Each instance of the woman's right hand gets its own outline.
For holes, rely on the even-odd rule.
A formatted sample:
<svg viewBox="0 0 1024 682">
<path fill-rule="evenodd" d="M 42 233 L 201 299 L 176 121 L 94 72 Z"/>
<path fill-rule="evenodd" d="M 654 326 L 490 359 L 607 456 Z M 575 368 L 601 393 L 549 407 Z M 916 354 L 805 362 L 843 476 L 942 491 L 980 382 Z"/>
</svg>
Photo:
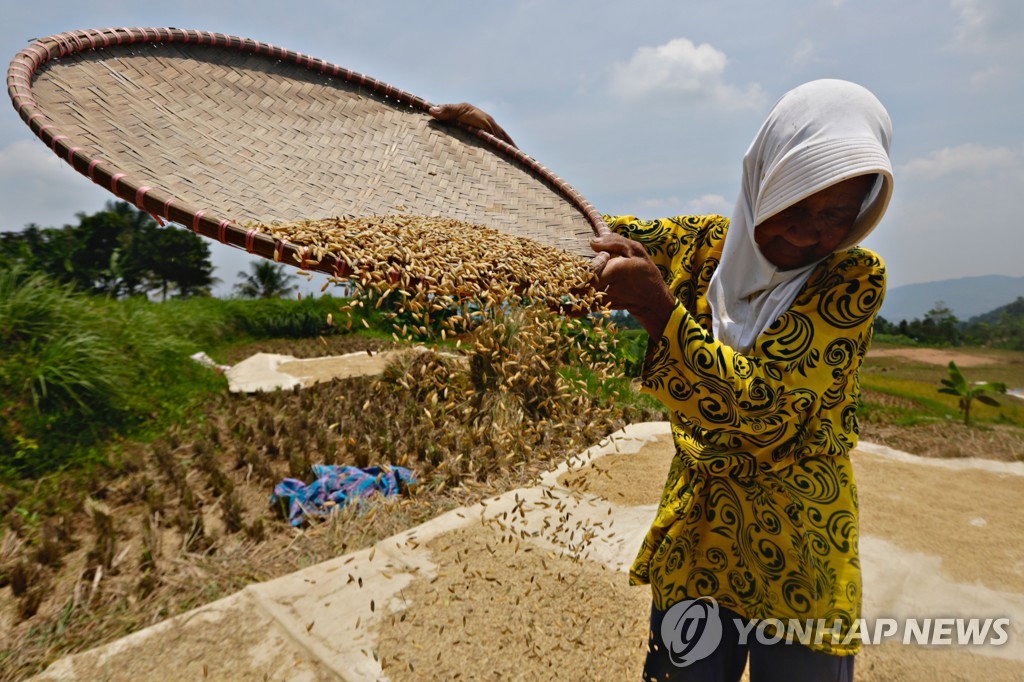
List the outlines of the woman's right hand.
<svg viewBox="0 0 1024 682">
<path fill-rule="evenodd" d="M 653 339 L 660 339 L 676 304 L 674 298 L 657 267 L 642 244 L 617 234 L 611 233 L 590 240 L 592 249 L 598 253 L 592 264 L 597 277 L 596 288 L 604 293 L 612 309 L 623 309 L 629 311 Z"/>
<path fill-rule="evenodd" d="M 490 115 L 478 108 L 468 103 L 463 102 L 456 104 L 445 104 L 432 106 L 429 110 L 430 115 L 441 122 L 457 122 L 481 129 L 500 139 L 513 147 L 518 147 L 505 131 Z"/>
</svg>

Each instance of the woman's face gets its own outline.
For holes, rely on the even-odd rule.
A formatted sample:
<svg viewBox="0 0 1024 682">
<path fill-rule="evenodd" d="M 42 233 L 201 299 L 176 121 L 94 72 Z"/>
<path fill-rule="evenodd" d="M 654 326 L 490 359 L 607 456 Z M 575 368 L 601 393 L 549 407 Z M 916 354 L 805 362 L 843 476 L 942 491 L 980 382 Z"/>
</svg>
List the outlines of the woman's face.
<svg viewBox="0 0 1024 682">
<path fill-rule="evenodd" d="M 832 253 L 838 245 L 844 241 L 855 223 L 863 203 L 877 176 L 872 174 L 854 177 L 823 189 L 765 220 L 756 226 L 754 232 L 755 241 L 766 259 L 781 270 L 788 270 L 811 264 Z"/>
</svg>

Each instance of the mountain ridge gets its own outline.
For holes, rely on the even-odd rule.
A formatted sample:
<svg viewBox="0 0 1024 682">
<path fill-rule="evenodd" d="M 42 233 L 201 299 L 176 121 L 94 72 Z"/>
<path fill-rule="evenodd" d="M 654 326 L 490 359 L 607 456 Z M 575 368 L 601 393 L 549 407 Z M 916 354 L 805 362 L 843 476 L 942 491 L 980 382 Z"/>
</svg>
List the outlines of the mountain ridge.
<svg viewBox="0 0 1024 682">
<path fill-rule="evenodd" d="M 1024 296 L 1024 278 L 1002 275 L 984 275 L 905 285 L 889 289 L 880 312 L 881 316 L 893 323 L 905 320 L 921 319 L 940 302 L 950 309 L 959 320 L 965 321 L 1014 302 L 1019 297 Z"/>
</svg>

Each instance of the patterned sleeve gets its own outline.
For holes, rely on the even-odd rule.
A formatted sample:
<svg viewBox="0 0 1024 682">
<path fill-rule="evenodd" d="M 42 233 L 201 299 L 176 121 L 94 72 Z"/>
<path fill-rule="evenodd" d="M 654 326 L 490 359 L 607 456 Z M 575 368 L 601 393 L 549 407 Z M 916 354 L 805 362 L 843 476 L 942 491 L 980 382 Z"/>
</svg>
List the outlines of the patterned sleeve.
<svg viewBox="0 0 1024 682">
<path fill-rule="evenodd" d="M 724 220 L 719 216 L 701 215 L 699 216 L 682 216 L 652 220 L 642 220 L 632 216 L 605 216 L 605 220 L 613 231 L 643 245 L 665 280 L 670 281 L 680 268 L 688 269 L 688 264 L 681 261 L 693 253 L 693 243 L 701 233 L 706 231 L 711 222 Z"/>
<path fill-rule="evenodd" d="M 872 323 L 885 295 L 884 263 L 870 251 L 856 249 L 816 272 L 794 304 L 757 341 L 758 355 L 743 355 L 717 340 L 677 303 L 663 334 L 649 354 L 642 375 L 643 388 L 674 412 L 679 422 L 688 428 L 702 447 L 691 452 L 692 464 L 714 474 L 754 474 L 757 470 L 782 468 L 813 452 L 845 451 L 854 445 L 848 437 L 823 437 L 822 431 L 835 428 L 856 429 L 820 416 L 836 405 L 835 392 L 845 391 L 869 343 Z"/>
</svg>

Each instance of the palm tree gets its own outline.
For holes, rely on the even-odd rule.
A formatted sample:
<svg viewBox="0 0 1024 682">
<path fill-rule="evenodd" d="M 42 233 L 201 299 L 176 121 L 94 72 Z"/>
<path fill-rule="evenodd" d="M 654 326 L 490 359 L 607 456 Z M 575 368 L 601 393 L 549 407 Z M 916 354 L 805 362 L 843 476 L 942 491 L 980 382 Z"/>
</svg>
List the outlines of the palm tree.
<svg viewBox="0 0 1024 682">
<path fill-rule="evenodd" d="M 948 394 L 959 397 L 959 406 L 964 415 L 964 424 L 969 426 L 971 402 L 975 399 L 983 404 L 993 406 L 999 406 L 998 401 L 986 394 L 990 392 L 997 393 L 1006 393 L 1007 387 L 1003 382 L 979 382 L 969 383 L 954 362 L 950 360 L 949 367 L 950 378 L 940 380 L 944 387 L 937 390 L 941 393 Z"/>
<path fill-rule="evenodd" d="M 233 287 L 238 295 L 247 298 L 278 298 L 287 296 L 297 290 L 297 286 L 290 283 L 291 277 L 285 270 L 285 265 L 265 260 L 260 260 L 250 264 L 250 274 L 240 270 L 238 276 L 243 280 Z"/>
</svg>

